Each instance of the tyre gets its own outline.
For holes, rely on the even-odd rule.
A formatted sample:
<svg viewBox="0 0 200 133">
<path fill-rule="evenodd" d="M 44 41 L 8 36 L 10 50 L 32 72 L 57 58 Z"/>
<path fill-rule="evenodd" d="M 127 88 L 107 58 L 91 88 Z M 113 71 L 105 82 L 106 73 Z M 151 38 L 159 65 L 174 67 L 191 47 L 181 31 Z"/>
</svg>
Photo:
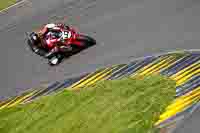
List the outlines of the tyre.
<svg viewBox="0 0 200 133">
<path fill-rule="evenodd" d="M 60 64 L 63 58 L 63 56 L 59 54 L 58 55 L 51 57 L 53 58 L 48 59 L 48 63 L 50 66 L 54 66 Z"/>
<path fill-rule="evenodd" d="M 54 58 L 49 59 L 48 64 L 52 66 L 58 65 L 59 63 L 59 59 L 56 57 L 52 57 Z"/>
<path fill-rule="evenodd" d="M 34 52 L 35 50 L 35 48 L 33 44 L 35 43 L 30 39 L 28 39 L 27 41 L 28 47 L 29 45 L 30 50 Z"/>
<path fill-rule="evenodd" d="M 41 43 L 40 39 L 37 34 L 38 33 L 33 32 L 32 33 L 28 34 L 30 33 L 27 33 L 28 38 L 27 43 L 31 51 L 35 53 L 40 56 L 44 56 L 47 52 L 46 53 L 45 49 L 42 48 L 38 45 Z"/>
<path fill-rule="evenodd" d="M 35 52 L 37 48 L 36 45 L 37 44 L 39 43 L 39 38 L 37 34 L 33 32 L 29 34 L 27 33 L 28 34 L 28 38 L 27 42 L 30 48 L 33 52 Z"/>
</svg>

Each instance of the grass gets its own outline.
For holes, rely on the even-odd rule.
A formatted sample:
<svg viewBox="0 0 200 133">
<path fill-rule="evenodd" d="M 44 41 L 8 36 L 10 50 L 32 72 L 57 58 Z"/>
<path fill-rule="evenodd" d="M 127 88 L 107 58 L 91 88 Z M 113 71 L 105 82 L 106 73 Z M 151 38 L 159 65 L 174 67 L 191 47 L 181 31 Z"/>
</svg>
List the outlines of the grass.
<svg viewBox="0 0 200 133">
<path fill-rule="evenodd" d="M 16 3 L 16 0 L 1 0 L 0 5 L 0 10 L 1 10 L 10 6 L 11 6 L 11 5 Z"/>
<path fill-rule="evenodd" d="M 106 81 L 100 82 L 92 86 L 83 88 L 79 91 L 63 91 L 49 96 L 45 96 L 31 103 L 7 109 L 0 110 L 0 133 L 72 133 L 151 133 L 155 132 L 153 125 L 165 108 L 174 99 L 175 91 L 175 82 L 172 81 L 164 77 L 158 76 L 149 76 L 149 77 L 133 79 L 127 78 L 120 80 Z"/>
</svg>

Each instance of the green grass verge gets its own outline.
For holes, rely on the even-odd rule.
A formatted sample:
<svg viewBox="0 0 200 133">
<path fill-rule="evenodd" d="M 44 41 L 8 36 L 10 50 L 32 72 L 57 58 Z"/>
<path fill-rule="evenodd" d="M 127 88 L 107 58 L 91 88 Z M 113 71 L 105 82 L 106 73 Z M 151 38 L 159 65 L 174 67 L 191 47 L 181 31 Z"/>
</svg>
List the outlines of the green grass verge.
<svg viewBox="0 0 200 133">
<path fill-rule="evenodd" d="M 150 76 L 145 78 L 135 79 L 126 78 L 121 80 L 104 81 L 92 86 L 83 88 L 79 91 L 63 91 L 49 96 L 45 96 L 31 103 L 7 109 L 0 110 L 0 133 L 149 133 L 156 132 L 153 128 L 153 124 L 164 110 L 167 105 L 173 100 L 175 93 L 175 82 L 160 76 Z"/>
<path fill-rule="evenodd" d="M 16 0 L 1 0 L 0 3 L 0 10 L 1 10 L 10 6 L 11 6 L 11 5 L 16 3 Z"/>
</svg>

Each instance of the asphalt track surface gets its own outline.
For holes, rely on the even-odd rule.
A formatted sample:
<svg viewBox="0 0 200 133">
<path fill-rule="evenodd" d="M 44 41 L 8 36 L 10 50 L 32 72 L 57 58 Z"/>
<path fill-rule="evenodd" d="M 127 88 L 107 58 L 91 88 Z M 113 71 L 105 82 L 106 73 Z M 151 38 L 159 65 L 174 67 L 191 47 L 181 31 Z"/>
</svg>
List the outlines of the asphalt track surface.
<svg viewBox="0 0 200 133">
<path fill-rule="evenodd" d="M 54 81 L 92 71 L 99 67 L 111 65 L 112 64 L 125 63 L 133 58 L 149 55 L 160 52 L 164 52 L 169 50 L 182 49 L 200 49 L 200 2 L 196 0 L 122 0 L 57 0 L 29 0 L 7 11 L 0 14 L 0 39 L 1 43 L 0 54 L 1 61 L 0 72 L 0 97 L 15 95 L 19 91 L 38 86 L 42 83 Z M 48 22 L 53 22 L 55 21 L 62 21 L 74 26 L 81 32 L 89 35 L 95 38 L 97 42 L 97 45 L 69 58 L 57 67 L 49 67 L 46 60 L 30 52 L 25 43 L 25 32 L 35 29 Z M 181 130 L 181 133 L 195 133 L 199 132 L 197 126 L 190 121 L 191 126 L 194 126 L 192 132 L 185 129 L 185 131 Z"/>
</svg>

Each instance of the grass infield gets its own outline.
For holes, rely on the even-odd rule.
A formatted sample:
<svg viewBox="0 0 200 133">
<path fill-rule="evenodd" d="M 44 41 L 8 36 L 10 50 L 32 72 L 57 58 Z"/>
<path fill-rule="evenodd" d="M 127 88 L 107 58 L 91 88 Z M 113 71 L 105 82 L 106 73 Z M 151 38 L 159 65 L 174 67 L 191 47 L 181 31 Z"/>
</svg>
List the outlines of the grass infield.
<svg viewBox="0 0 200 133">
<path fill-rule="evenodd" d="M 133 78 L 126 78 L 119 80 L 103 81 L 91 86 L 82 88 L 78 91 L 69 91 L 65 90 L 55 94 L 47 96 L 44 96 L 31 103 L 25 105 L 21 105 L 11 108 L 4 109 L 0 111 L 0 133 L 72 133 L 154 133 L 159 131 L 153 128 L 153 124 L 157 121 L 159 116 L 174 98 L 175 92 L 175 82 L 161 76 L 152 75 L 147 77 Z"/>
<path fill-rule="evenodd" d="M 16 3 L 17 0 L 1 0 L 0 5 L 0 11 Z"/>
</svg>

